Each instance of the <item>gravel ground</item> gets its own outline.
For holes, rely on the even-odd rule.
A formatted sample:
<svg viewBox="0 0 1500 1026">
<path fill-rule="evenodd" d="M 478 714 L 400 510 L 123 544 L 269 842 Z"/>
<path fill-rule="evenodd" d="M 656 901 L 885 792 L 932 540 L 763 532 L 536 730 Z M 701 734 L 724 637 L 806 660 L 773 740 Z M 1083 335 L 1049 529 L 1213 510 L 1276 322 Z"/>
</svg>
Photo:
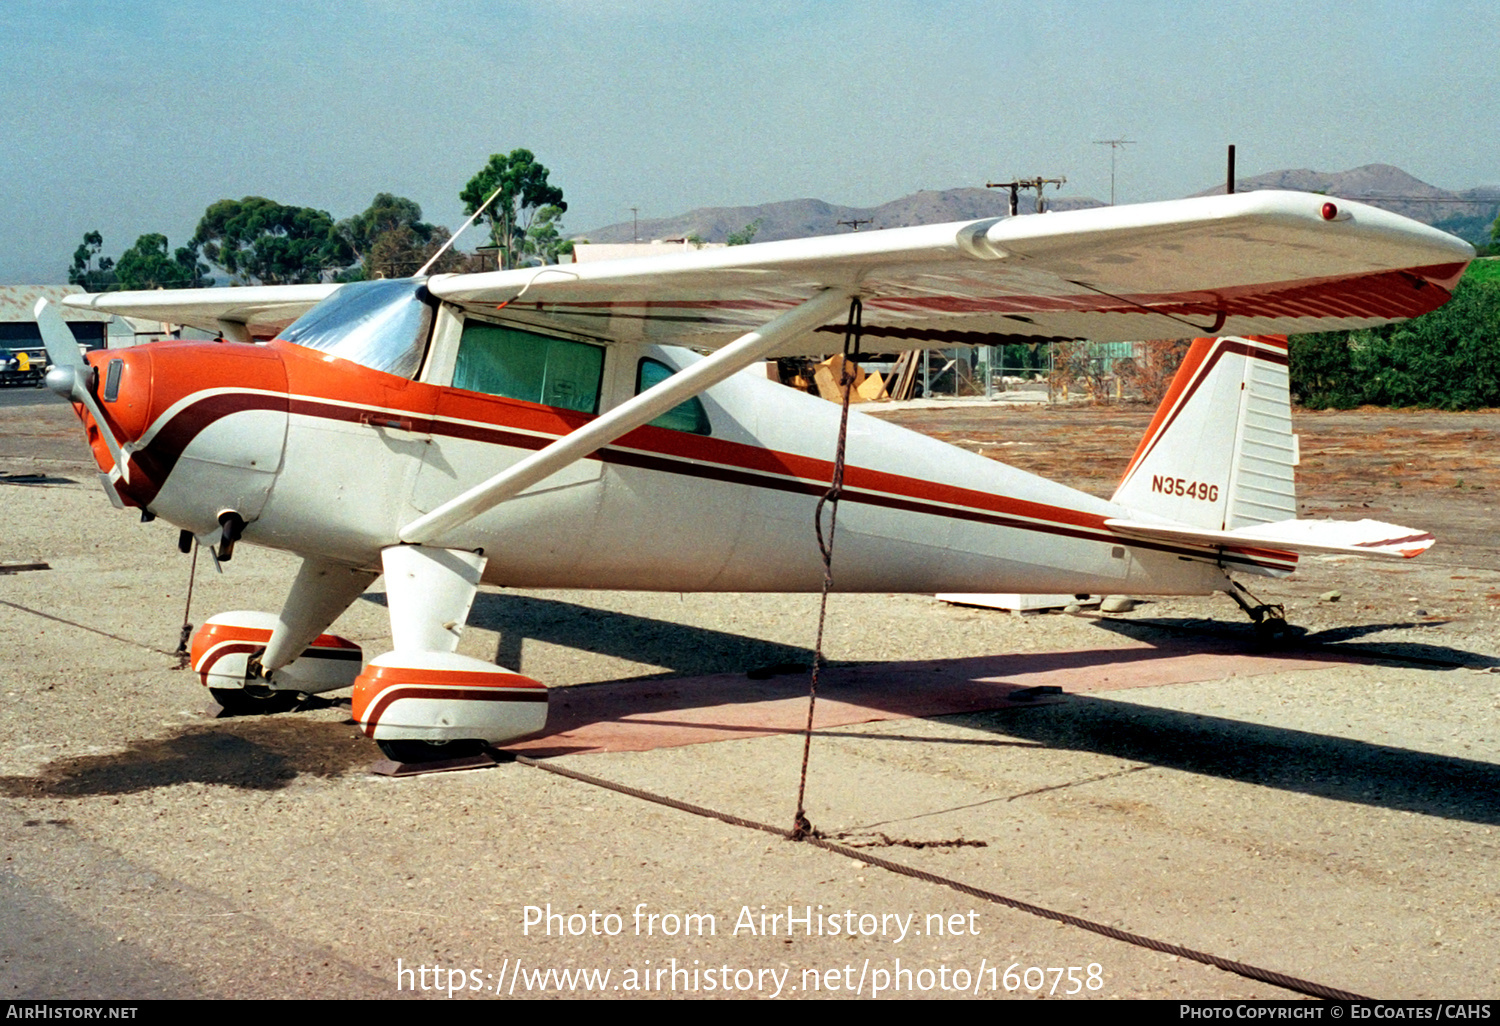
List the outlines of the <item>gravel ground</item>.
<svg viewBox="0 0 1500 1026">
<path fill-rule="evenodd" d="M 513 763 L 486 770 L 394 780 L 368 772 L 378 753 L 334 702 L 275 717 L 206 720 L 202 689 L 172 658 L 189 569 L 170 527 L 112 511 L 91 478 L 65 405 L 0 403 L 0 473 L 38 473 L 51 484 L 1 485 L 7 522 L 0 563 L 47 562 L 52 569 L 0 576 L 0 839 L 0 989 L 14 997 L 446 997 L 450 983 L 505 989 L 540 995 L 532 970 L 610 970 L 607 996 L 650 988 L 694 996 L 742 996 L 837 996 L 897 981 L 925 996 L 953 996 L 956 983 L 1003 997 L 1005 968 L 1078 967 L 1080 997 L 1287 997 L 1285 990 L 973 899 L 826 851 L 668 809 Z M 1300 418 L 1309 509 L 1373 504 L 1378 516 L 1457 535 L 1413 565 L 1310 560 L 1294 579 L 1255 586 L 1304 630 L 1287 644 L 1325 646 L 1357 663 L 1092 694 L 1085 679 L 1061 701 L 1036 708 L 845 727 L 814 739 L 808 786 L 810 816 L 819 828 L 871 853 L 1035 904 L 1338 988 L 1381 997 L 1495 997 L 1499 946 L 1494 871 L 1500 810 L 1500 653 L 1494 639 L 1500 560 L 1487 537 L 1490 454 L 1480 439 L 1500 418 L 1422 422 L 1422 457 L 1397 502 L 1379 493 L 1389 472 L 1359 461 L 1410 462 L 1374 436 L 1400 433 L 1396 414 Z M 815 597 L 484 591 L 461 649 L 562 686 L 653 676 L 736 672 L 807 655 Z M 1197 636 L 1261 646 L 1225 597 L 1152 601 L 1121 617 L 1013 616 L 905 596 L 836 596 L 830 606 L 829 657 L 850 663 L 1108 647 Z M 639 752 L 565 757 L 554 763 L 751 819 L 788 825 L 796 794 L 801 738 L 773 737 Z M 1051 447 L 1059 476 L 1105 492 L 1145 422 L 1139 411 L 993 414 L 986 435 L 938 410 L 899 415 L 936 434 L 961 430 L 981 450 Z M 221 609 L 276 607 L 293 572 L 288 556 L 244 547 L 222 577 L 200 566 L 193 619 Z M 335 626 L 374 654 L 390 644 L 379 585 Z M 786 906 L 875 930 L 868 936 L 786 934 Z M 578 937 L 524 925 L 527 907 L 601 917 Z M 714 936 L 663 935 L 685 913 L 714 915 Z M 1452 461 L 1470 460 L 1463 489 L 1443 478 L 1453 436 Z"/>
</svg>

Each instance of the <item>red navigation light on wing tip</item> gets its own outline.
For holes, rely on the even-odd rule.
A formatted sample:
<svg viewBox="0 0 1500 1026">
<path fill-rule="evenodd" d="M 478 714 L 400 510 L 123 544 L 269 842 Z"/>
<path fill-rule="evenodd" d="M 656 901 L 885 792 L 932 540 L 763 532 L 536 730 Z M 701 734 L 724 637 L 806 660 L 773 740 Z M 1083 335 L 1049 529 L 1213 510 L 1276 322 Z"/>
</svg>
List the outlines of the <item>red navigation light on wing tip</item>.
<svg viewBox="0 0 1500 1026">
<path fill-rule="evenodd" d="M 1321 214 L 1324 220 L 1331 221 L 1335 220 L 1338 216 L 1339 211 L 1337 205 L 1331 202 L 1326 202 L 1322 205 Z"/>
</svg>

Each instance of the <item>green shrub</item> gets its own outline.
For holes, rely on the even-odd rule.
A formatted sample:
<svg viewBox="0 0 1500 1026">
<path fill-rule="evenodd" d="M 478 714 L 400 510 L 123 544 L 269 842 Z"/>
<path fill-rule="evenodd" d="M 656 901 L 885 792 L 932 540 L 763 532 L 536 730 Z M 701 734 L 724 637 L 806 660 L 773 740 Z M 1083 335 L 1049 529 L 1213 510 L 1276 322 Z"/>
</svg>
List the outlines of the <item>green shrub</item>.
<svg viewBox="0 0 1500 1026">
<path fill-rule="evenodd" d="M 1348 408 L 1362 404 L 1408 407 L 1413 406 L 1455 410 L 1500 406 L 1500 277 L 1491 280 L 1466 275 L 1447 304 L 1420 318 L 1371 330 L 1293 336 L 1290 340 L 1290 372 L 1293 398 L 1309 408 Z"/>
</svg>

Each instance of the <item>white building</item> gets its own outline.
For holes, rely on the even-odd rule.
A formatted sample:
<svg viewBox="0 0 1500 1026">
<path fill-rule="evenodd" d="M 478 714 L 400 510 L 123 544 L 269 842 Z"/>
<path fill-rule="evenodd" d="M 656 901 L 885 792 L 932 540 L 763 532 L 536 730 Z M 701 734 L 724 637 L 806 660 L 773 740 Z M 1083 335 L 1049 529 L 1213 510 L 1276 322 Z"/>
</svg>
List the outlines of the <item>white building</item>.
<svg viewBox="0 0 1500 1026">
<path fill-rule="evenodd" d="M 572 262 L 579 263 L 639 257 L 663 256 L 704 249 L 724 248 L 725 243 L 693 243 L 684 238 L 674 239 L 659 239 L 644 243 L 599 244 L 583 242 L 575 242 Z"/>
</svg>

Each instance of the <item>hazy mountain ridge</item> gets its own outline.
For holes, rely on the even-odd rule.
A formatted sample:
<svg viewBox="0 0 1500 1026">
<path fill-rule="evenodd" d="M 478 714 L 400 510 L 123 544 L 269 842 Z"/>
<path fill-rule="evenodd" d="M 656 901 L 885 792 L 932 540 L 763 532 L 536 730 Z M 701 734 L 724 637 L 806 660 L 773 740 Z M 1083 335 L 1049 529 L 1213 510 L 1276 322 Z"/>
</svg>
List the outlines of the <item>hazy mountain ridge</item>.
<svg viewBox="0 0 1500 1026">
<path fill-rule="evenodd" d="M 1008 193 L 1004 190 L 967 187 L 944 190 L 925 190 L 873 207 L 842 206 L 811 198 L 748 206 L 699 208 L 673 217 L 641 219 L 636 229 L 629 220 L 574 235 L 598 243 L 619 243 L 699 235 L 708 242 L 725 242 L 728 235 L 759 219 L 762 223 L 754 242 L 845 233 L 854 229 L 839 221 L 868 220 L 860 229 L 867 230 L 1002 216 L 1008 213 Z M 1500 186 L 1484 186 L 1456 192 L 1435 187 L 1390 164 L 1372 164 L 1340 172 L 1288 169 L 1235 180 L 1237 191 L 1280 189 L 1321 193 L 1364 202 L 1444 229 L 1474 241 L 1488 241 L 1489 226 L 1500 212 Z M 1049 189 L 1046 202 L 1051 209 L 1064 210 L 1103 206 L 1096 198 L 1061 195 Z M 1020 211 L 1033 212 L 1034 195 L 1021 194 Z M 1221 184 L 1194 195 L 1222 194 L 1226 188 Z"/>
<path fill-rule="evenodd" d="M 1008 192 L 978 188 L 960 188 L 940 191 L 922 191 L 873 207 L 841 206 L 810 198 L 748 206 L 700 208 L 673 217 L 641 219 L 637 230 L 629 220 L 573 235 L 595 243 L 627 243 L 637 237 L 642 241 L 685 237 L 695 232 L 707 242 L 720 242 L 759 218 L 762 224 L 753 241 L 761 242 L 850 232 L 852 228 L 837 222 L 858 220 L 871 222 L 860 225 L 861 231 L 1002 216 L 1008 213 Z M 1046 205 L 1059 210 L 1102 206 L 1099 201 L 1085 197 L 1062 197 L 1049 190 Z M 1032 212 L 1035 197 L 1021 196 L 1020 211 Z"/>
<path fill-rule="evenodd" d="M 1247 178 L 1236 178 L 1236 191 L 1283 189 L 1321 193 L 1362 202 L 1438 227 L 1474 241 L 1489 241 L 1489 226 L 1500 212 L 1500 186 L 1483 186 L 1455 192 L 1430 185 L 1399 168 L 1388 164 L 1371 164 L 1340 172 L 1320 172 L 1308 169 L 1281 170 Z M 1219 185 L 1194 195 L 1222 194 L 1225 186 Z"/>
</svg>

